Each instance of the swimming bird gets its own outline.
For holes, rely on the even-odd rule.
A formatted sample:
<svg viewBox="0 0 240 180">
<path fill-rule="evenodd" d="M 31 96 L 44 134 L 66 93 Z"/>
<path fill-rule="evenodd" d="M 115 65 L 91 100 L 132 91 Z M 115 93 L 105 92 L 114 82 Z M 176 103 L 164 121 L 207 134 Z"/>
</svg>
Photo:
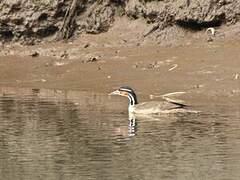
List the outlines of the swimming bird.
<svg viewBox="0 0 240 180">
<path fill-rule="evenodd" d="M 130 113 L 137 114 L 147 115 L 152 114 L 156 114 L 178 112 L 183 112 L 183 110 L 188 106 L 180 102 L 170 101 L 170 99 L 162 101 L 153 101 L 138 103 L 137 97 L 133 89 L 128 86 L 123 86 L 118 89 L 110 93 L 109 95 L 119 95 L 125 97 L 127 97 L 129 100 L 128 112 Z"/>
</svg>

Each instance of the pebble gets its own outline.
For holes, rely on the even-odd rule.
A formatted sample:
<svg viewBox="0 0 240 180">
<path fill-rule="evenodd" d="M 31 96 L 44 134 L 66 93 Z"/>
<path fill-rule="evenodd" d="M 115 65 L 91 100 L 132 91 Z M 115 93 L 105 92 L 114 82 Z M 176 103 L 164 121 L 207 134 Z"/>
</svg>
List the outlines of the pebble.
<svg viewBox="0 0 240 180">
<path fill-rule="evenodd" d="M 83 46 L 83 48 L 87 48 L 91 45 L 88 43 L 87 43 Z"/>
<path fill-rule="evenodd" d="M 32 57 L 38 57 L 39 55 L 40 54 L 36 51 L 32 53 L 29 55 Z"/>
</svg>

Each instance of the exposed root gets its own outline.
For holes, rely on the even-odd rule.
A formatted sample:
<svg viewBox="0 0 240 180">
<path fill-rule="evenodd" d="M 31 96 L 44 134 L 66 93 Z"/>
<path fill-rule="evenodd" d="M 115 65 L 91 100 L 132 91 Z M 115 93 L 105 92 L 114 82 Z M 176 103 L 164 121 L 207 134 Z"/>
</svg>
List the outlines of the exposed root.
<svg viewBox="0 0 240 180">
<path fill-rule="evenodd" d="M 151 34 L 158 29 L 159 29 L 159 24 L 155 25 L 148 31 L 148 32 L 143 35 L 144 38 Z"/>
<path fill-rule="evenodd" d="M 65 40 L 69 39 L 72 35 L 75 27 L 75 20 L 77 13 L 77 8 L 80 1 L 81 0 L 72 0 L 72 2 L 70 6 L 69 7 L 69 8 L 66 13 L 64 19 L 62 26 L 59 31 L 58 34 L 57 39 L 60 40 Z"/>
</svg>

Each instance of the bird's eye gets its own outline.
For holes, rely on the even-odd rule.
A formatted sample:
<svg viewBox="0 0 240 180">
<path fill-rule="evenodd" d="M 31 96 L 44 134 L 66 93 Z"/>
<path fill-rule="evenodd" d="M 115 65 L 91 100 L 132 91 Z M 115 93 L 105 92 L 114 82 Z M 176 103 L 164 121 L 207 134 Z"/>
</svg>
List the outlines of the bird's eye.
<svg viewBox="0 0 240 180">
<path fill-rule="evenodd" d="M 128 96 L 128 93 L 123 91 L 121 91 L 121 95 L 124 96 Z"/>
</svg>

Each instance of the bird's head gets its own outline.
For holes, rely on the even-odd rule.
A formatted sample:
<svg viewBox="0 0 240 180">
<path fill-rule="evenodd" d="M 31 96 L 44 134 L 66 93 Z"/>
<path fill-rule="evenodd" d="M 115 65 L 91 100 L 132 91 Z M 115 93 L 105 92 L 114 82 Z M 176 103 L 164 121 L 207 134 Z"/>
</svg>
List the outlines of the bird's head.
<svg viewBox="0 0 240 180">
<path fill-rule="evenodd" d="M 118 89 L 110 93 L 109 95 L 118 95 L 126 97 L 128 97 L 130 105 L 133 105 L 138 104 L 137 98 L 135 93 L 133 89 L 128 86 L 123 86 Z"/>
</svg>

